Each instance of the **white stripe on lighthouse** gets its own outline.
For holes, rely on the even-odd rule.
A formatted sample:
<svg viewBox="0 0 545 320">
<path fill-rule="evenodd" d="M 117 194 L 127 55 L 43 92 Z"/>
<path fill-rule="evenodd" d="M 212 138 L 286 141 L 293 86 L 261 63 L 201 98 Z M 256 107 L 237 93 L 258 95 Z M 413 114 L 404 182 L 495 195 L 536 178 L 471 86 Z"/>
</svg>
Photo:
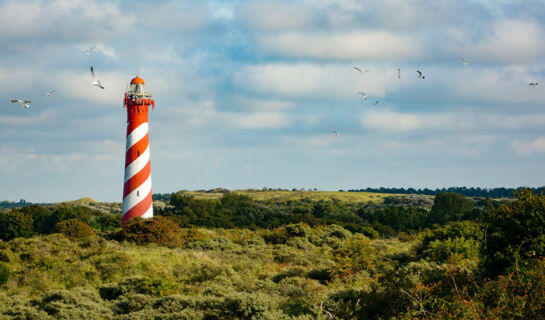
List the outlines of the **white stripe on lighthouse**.
<svg viewBox="0 0 545 320">
<path fill-rule="evenodd" d="M 125 169 L 125 178 L 124 182 L 126 182 L 146 166 L 147 163 L 150 159 L 150 154 L 149 145 L 148 145 L 143 153 L 141 153 L 139 157 L 129 164 Z"/>
<path fill-rule="evenodd" d="M 135 206 L 151 192 L 151 174 L 142 184 L 127 195 L 123 200 L 123 207 L 122 212 L 123 214 Z"/>
<path fill-rule="evenodd" d="M 146 219 L 148 218 L 152 218 L 153 216 L 153 206 L 154 205 L 150 206 L 148 210 L 141 217 Z"/>
<path fill-rule="evenodd" d="M 148 124 L 149 123 L 145 122 L 139 126 L 132 131 L 127 137 L 126 142 L 126 150 L 127 150 L 139 141 L 148 134 L 149 128 Z"/>
</svg>

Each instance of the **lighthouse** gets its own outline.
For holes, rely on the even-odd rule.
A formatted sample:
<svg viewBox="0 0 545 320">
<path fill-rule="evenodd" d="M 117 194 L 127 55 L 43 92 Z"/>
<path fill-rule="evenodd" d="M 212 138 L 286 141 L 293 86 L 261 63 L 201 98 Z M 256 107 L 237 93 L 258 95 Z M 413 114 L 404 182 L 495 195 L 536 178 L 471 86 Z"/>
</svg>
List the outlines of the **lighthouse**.
<svg viewBox="0 0 545 320">
<path fill-rule="evenodd" d="M 125 93 L 123 105 L 127 110 L 127 126 L 125 166 L 123 196 L 122 219 L 122 227 L 124 227 L 129 220 L 137 217 L 148 218 L 154 217 L 153 216 L 151 173 L 150 159 L 149 136 L 148 109 L 150 105 L 155 106 L 155 101 L 151 99 L 151 93 L 145 91 L 145 83 L 143 79 L 137 76 L 131 80 L 129 91 Z"/>
</svg>

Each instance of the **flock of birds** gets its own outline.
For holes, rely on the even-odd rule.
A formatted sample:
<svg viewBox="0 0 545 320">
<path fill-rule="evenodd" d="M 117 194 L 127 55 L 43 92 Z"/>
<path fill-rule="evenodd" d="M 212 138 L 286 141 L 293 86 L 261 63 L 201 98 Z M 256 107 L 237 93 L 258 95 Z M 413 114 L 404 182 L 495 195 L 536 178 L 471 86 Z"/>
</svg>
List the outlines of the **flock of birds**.
<svg viewBox="0 0 545 320">
<path fill-rule="evenodd" d="M 104 87 L 98 79 L 94 70 L 93 66 L 91 66 L 90 70 L 92 78 L 91 86 L 95 86 L 101 89 L 105 89 Z M 22 107 L 26 109 L 30 107 L 32 101 L 27 99 L 12 99 L 11 102 L 14 103 L 19 103 Z M 352 67 L 362 75 L 372 70 L 370 69 L 362 69 L 356 66 Z M 416 70 L 417 78 L 422 80 L 426 79 L 426 77 L 421 70 Z M 358 93 L 363 100 L 368 100 L 369 96 L 364 92 L 360 91 L 356 93 Z M 50 97 L 56 90 L 53 89 L 40 95 L 41 96 Z M 91 54 L 97 47 L 93 46 L 87 49 L 82 52 Z M 459 57 L 464 66 L 468 66 L 468 63 L 463 57 Z M 398 66 L 397 71 L 397 78 L 401 80 L 401 70 Z M 333 136 L 336 138 L 340 137 L 339 133 L 335 130 L 333 130 Z M 538 86 L 538 82 L 532 82 L 528 85 L 534 87 Z M 372 105 L 377 106 L 380 102 L 380 100 L 376 100 Z"/>
<path fill-rule="evenodd" d="M 357 71 L 362 75 L 372 70 L 370 69 L 363 69 L 353 65 L 353 69 Z M 416 70 L 417 76 L 418 79 L 422 79 L 422 80 L 426 79 L 426 77 L 421 70 Z M 357 92 L 363 100 L 368 100 L 369 96 L 364 92 L 360 91 Z M 465 57 L 460 57 L 460 59 L 464 66 L 468 66 L 468 62 L 463 58 Z M 401 70 L 398 66 L 397 71 L 397 78 L 401 80 Z M 528 85 L 534 88 L 538 86 L 538 82 L 532 82 Z M 333 136 L 336 138 L 340 137 L 339 133 L 335 130 L 333 130 Z M 379 104 L 381 100 L 377 100 L 372 104 L 375 106 Z"/>
<path fill-rule="evenodd" d="M 104 87 L 98 79 L 94 70 L 93 66 L 91 66 L 90 69 L 91 74 L 92 78 L 91 86 L 95 86 L 101 89 L 105 89 Z M 19 103 L 23 108 L 27 109 L 31 106 L 32 101 L 28 99 L 12 99 L 11 102 L 14 103 Z M 40 97 L 51 97 L 51 95 L 57 90 L 53 89 L 41 94 Z M 96 48 L 97 47 L 93 46 L 92 47 L 83 51 L 83 53 L 92 53 Z"/>
</svg>

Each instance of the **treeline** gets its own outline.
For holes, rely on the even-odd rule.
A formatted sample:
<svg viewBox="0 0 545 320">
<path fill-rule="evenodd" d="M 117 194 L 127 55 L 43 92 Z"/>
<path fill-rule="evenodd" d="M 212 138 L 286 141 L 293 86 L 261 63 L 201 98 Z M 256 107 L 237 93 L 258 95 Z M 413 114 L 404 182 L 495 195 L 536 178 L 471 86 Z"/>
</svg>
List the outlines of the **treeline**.
<svg viewBox="0 0 545 320">
<path fill-rule="evenodd" d="M 443 193 L 436 196 L 431 210 L 409 206 L 365 204 L 334 200 L 324 200 L 314 201 L 309 199 L 289 200 L 274 199 L 259 201 L 245 195 L 227 192 L 220 199 L 203 199 L 184 192 L 171 194 L 167 205 L 154 207 L 155 215 L 167 217 L 183 228 L 199 227 L 216 228 L 272 229 L 292 224 L 303 223 L 312 227 L 336 224 L 354 233 L 360 233 L 372 238 L 383 236 L 389 237 L 403 233 L 413 234 L 436 225 L 443 225 L 452 221 L 473 220 L 480 216 L 484 207 L 498 205 L 490 199 L 479 204 L 456 193 Z M 32 205 L 0 212 L 0 239 L 4 240 L 58 232 L 60 222 L 67 220 L 77 220 L 101 232 L 112 231 L 120 227 L 120 215 L 82 206 L 62 204 L 64 205 L 44 206 Z"/>
<path fill-rule="evenodd" d="M 514 188 L 509 188 L 499 187 L 501 188 L 460 187 L 438 188 L 433 190 L 426 188 L 422 189 L 408 188 L 386 188 L 382 187 L 378 188 L 371 188 L 370 187 L 363 189 L 351 189 L 347 192 L 369 192 L 393 194 L 420 194 L 433 196 L 440 193 L 451 192 L 457 193 L 469 197 L 498 198 L 514 198 L 516 197 L 515 193 L 527 188 L 537 194 L 541 194 L 545 191 L 545 187 L 533 188 L 524 187 Z"/>
<path fill-rule="evenodd" d="M 449 192 L 436 195 L 431 211 L 418 207 L 388 206 L 345 202 L 337 200 L 325 200 L 313 201 L 308 199 L 292 200 L 273 200 L 257 201 L 246 195 L 231 193 L 226 193 L 219 199 L 199 199 L 187 193 L 181 192 L 171 195 L 170 206 L 155 209 L 156 214 L 167 217 L 184 227 L 196 226 L 214 228 L 246 228 L 251 229 L 266 228 L 270 229 L 296 223 L 304 223 L 310 226 L 328 225 L 335 224 L 353 232 L 357 232 L 371 237 L 396 235 L 401 232 L 410 233 L 415 233 L 437 224 L 442 225 L 452 221 L 474 219 L 481 214 L 483 206 L 493 206 L 495 202 L 488 200 L 476 207 L 475 202 L 459 194 Z"/>
</svg>

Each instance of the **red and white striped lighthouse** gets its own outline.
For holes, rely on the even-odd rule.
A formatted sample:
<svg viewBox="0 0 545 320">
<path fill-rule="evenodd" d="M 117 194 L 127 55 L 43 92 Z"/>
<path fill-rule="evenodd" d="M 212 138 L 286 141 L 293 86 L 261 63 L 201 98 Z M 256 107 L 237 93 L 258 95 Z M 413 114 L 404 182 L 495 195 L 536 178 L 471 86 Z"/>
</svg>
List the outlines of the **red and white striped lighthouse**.
<svg viewBox="0 0 545 320">
<path fill-rule="evenodd" d="M 127 110 L 127 123 L 126 152 L 123 197 L 122 220 L 122 227 L 124 227 L 128 220 L 138 217 L 147 218 L 153 218 L 152 192 L 150 158 L 149 137 L 148 112 L 149 105 L 155 106 L 155 102 L 151 98 L 151 93 L 146 93 L 144 89 L 144 80 L 137 76 L 131 80 L 129 91 L 125 93 L 124 106 Z"/>
</svg>

